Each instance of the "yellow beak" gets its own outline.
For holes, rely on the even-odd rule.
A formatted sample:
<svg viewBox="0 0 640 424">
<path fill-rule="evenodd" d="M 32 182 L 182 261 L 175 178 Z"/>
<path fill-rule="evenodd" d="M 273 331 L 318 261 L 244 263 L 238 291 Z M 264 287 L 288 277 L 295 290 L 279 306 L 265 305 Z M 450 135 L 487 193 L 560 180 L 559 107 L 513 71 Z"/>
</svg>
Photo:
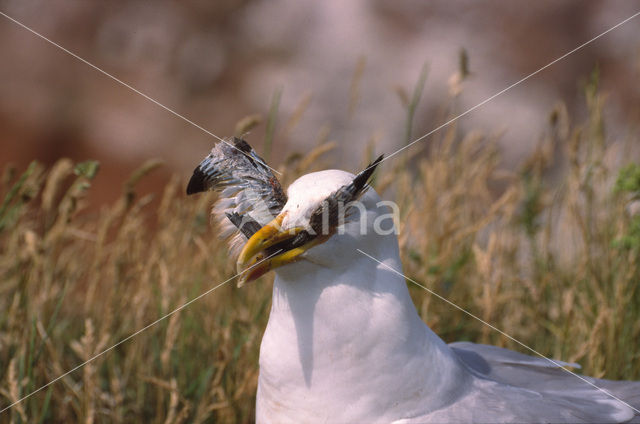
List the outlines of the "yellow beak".
<svg viewBox="0 0 640 424">
<path fill-rule="evenodd" d="M 279 243 L 289 240 L 297 236 L 301 232 L 306 229 L 302 227 L 298 227 L 285 231 L 282 229 L 281 225 L 287 213 L 284 213 L 277 216 L 276 218 L 256 232 L 247 242 L 240 254 L 237 261 L 237 272 L 241 273 L 238 283 L 238 287 L 256 279 L 270 271 L 281 266 L 294 262 L 300 259 L 300 255 L 312 247 L 325 241 L 328 237 L 319 236 L 314 238 L 306 244 L 286 250 L 282 249 L 269 252 L 268 249 Z"/>
</svg>

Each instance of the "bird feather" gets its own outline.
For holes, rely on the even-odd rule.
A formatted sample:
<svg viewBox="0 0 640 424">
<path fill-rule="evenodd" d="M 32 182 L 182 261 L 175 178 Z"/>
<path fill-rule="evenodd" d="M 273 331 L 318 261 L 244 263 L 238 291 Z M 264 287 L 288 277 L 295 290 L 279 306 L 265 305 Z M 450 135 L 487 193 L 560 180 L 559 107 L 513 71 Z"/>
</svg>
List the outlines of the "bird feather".
<svg viewBox="0 0 640 424">
<path fill-rule="evenodd" d="M 205 158 L 195 169 L 187 187 L 187 195 L 209 190 L 219 192 L 219 197 L 213 206 L 212 213 L 221 226 L 221 237 L 228 239 L 232 254 L 237 254 L 242 246 L 250 236 L 273 219 L 282 209 L 287 199 L 280 183 L 271 170 L 246 141 L 235 137 L 216 144 Z"/>
</svg>

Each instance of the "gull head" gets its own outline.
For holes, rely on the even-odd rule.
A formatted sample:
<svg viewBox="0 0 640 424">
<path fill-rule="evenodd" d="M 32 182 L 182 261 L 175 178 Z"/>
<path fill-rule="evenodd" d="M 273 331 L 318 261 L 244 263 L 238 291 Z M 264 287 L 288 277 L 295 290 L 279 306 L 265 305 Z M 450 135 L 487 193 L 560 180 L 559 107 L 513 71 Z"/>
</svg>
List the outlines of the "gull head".
<svg viewBox="0 0 640 424">
<path fill-rule="evenodd" d="M 358 233 L 360 218 L 376 205 L 377 195 L 373 190 L 369 190 L 369 181 L 378 164 L 382 161 L 382 156 L 356 175 L 341 170 L 329 170 L 311 173 L 300 177 L 290 185 L 287 191 L 287 201 L 278 215 L 252 235 L 242 249 L 237 260 L 237 270 L 241 275 L 239 285 L 254 280 L 272 270 L 300 260 L 305 260 L 326 265 L 335 257 L 335 245 L 353 238 Z"/>
</svg>

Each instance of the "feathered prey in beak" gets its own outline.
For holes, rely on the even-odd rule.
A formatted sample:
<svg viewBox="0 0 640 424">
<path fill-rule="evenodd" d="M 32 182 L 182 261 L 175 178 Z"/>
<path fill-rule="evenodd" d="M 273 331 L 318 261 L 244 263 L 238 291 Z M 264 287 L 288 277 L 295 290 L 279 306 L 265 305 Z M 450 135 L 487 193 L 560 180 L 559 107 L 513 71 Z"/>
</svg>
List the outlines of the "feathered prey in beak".
<svg viewBox="0 0 640 424">
<path fill-rule="evenodd" d="M 187 187 L 187 195 L 209 190 L 218 191 L 220 195 L 213 208 L 213 213 L 223 228 L 223 236 L 229 237 L 232 253 L 239 252 L 237 262 L 238 273 L 243 273 L 239 281 L 239 285 L 255 279 L 273 269 L 301 259 L 304 252 L 327 240 L 333 235 L 343 219 L 349 214 L 349 203 L 357 200 L 367 190 L 370 178 L 383 157 L 379 157 L 361 172 L 349 183 L 344 185 L 319 202 L 308 218 L 308 222 L 286 229 L 281 227 L 287 213 L 281 212 L 288 200 L 278 180 L 246 141 L 235 138 L 226 143 L 217 143 L 209 155 L 196 167 Z"/>
</svg>

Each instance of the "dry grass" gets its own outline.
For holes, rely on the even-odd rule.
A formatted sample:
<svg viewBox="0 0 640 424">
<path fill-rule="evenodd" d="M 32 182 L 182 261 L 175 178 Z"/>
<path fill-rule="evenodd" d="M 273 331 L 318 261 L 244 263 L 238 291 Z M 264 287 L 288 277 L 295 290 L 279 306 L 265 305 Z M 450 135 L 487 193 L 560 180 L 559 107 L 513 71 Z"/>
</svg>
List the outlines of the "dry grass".
<svg viewBox="0 0 640 424">
<path fill-rule="evenodd" d="M 580 125 L 571 125 L 561 105 L 553 111 L 549 128 L 543 129 L 538 151 L 516 172 L 500 169 L 498 149 L 478 134 L 459 134 L 454 128 L 397 163 L 415 165 L 398 167 L 393 160 L 385 163 L 375 182 L 386 198 L 396 198 L 402 210 L 400 243 L 407 274 L 544 354 L 582 364 L 584 373 L 607 378 L 640 379 L 640 260 L 640 219 L 632 214 L 631 202 L 640 195 L 640 168 L 629 166 L 617 177 L 630 156 L 622 142 L 605 141 L 601 98 L 593 83 L 585 89 L 590 118 Z M 208 218 L 212 194 L 187 199 L 182 195 L 184 182 L 174 179 L 159 193 L 137 197 L 134 184 L 158 164 L 150 161 L 125 183 L 122 198 L 97 213 L 86 212 L 84 199 L 95 171 L 91 163 L 75 164 L 63 159 L 49 170 L 33 163 L 21 176 L 5 170 L 0 196 L 0 284 L 0 406 L 5 406 L 48 382 L 234 274 L 234 267 Z M 259 344 L 269 311 L 271 276 L 241 290 L 229 283 L 19 404 L 0 417 L 0 422 L 250 422 L 253 418 Z M 412 285 L 411 291 L 421 316 L 447 341 L 466 340 L 491 343 L 521 350 L 502 336 Z M 286 181 L 325 164 L 315 159 L 332 146 L 324 144 L 305 158 L 293 155 L 282 167 Z"/>
</svg>

